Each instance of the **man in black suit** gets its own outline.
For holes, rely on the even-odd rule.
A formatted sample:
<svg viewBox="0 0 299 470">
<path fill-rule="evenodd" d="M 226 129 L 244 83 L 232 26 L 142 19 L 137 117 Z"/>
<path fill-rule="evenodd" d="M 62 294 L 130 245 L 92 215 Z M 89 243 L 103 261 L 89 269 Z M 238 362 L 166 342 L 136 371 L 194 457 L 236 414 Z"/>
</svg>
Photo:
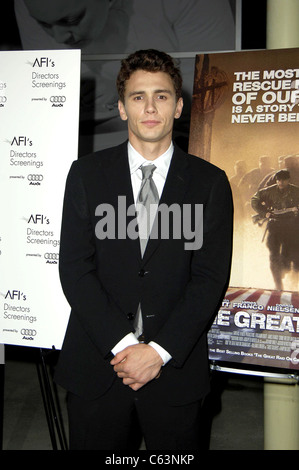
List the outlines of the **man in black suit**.
<svg viewBox="0 0 299 470">
<path fill-rule="evenodd" d="M 120 119 L 127 121 L 129 140 L 123 144 L 79 159 L 71 167 L 66 186 L 61 236 L 60 273 L 63 288 L 72 310 L 56 373 L 56 381 L 68 390 L 68 405 L 71 449 L 138 449 L 140 435 L 144 436 L 147 449 L 174 450 L 199 448 L 199 414 L 202 400 L 209 390 L 209 368 L 206 336 L 226 289 L 230 266 L 232 229 L 232 205 L 229 184 L 223 171 L 202 159 L 186 154 L 171 142 L 174 119 L 179 119 L 183 108 L 181 75 L 170 56 L 158 50 L 137 51 L 123 61 L 117 80 Z M 143 184 L 141 167 L 154 163 L 155 167 L 149 185 L 156 213 L 155 221 L 144 252 L 141 244 L 143 223 L 139 220 L 139 189 Z"/>
</svg>

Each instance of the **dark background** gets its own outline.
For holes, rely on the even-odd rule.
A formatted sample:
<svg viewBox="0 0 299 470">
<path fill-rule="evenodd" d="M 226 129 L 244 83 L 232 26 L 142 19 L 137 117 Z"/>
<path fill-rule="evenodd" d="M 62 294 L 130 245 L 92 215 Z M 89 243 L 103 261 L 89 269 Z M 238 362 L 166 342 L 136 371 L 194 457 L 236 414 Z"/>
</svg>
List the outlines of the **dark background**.
<svg viewBox="0 0 299 470">
<path fill-rule="evenodd" d="M 266 40 L 267 0 L 242 0 L 242 31 L 241 46 L 243 50 L 250 49 L 266 49 Z M 2 9 L 0 33 L 0 50 L 8 50 L 21 49 L 20 40 L 14 15 L 13 0 L 6 0 L 4 5 L 2 5 Z"/>
</svg>

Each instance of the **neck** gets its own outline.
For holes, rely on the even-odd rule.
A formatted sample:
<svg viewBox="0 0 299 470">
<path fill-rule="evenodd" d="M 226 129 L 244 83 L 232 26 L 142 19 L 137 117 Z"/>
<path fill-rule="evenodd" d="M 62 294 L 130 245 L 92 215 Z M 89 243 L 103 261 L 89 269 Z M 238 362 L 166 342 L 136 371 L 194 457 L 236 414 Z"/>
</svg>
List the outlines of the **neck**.
<svg viewBox="0 0 299 470">
<path fill-rule="evenodd" d="M 146 159 L 152 161 L 164 154 L 168 149 L 171 143 L 171 138 L 166 140 L 162 142 L 161 141 L 157 142 L 146 142 L 135 139 L 129 136 L 129 141 L 136 151 Z"/>
</svg>

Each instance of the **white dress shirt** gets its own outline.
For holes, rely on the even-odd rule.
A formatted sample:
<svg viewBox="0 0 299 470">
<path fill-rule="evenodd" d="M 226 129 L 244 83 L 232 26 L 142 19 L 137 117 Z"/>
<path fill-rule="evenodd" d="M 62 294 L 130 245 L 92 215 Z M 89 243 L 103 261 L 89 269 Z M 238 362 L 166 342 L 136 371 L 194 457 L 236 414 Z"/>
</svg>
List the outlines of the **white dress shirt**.
<svg viewBox="0 0 299 470">
<path fill-rule="evenodd" d="M 128 145 L 128 155 L 132 186 L 135 204 L 136 203 L 142 180 L 142 173 L 140 167 L 143 165 L 154 164 L 156 168 L 153 174 L 153 179 L 157 188 L 160 199 L 163 190 L 173 153 L 173 142 L 166 152 L 153 161 L 145 159 L 144 157 L 135 150 L 129 142 Z M 133 333 L 129 333 L 112 349 L 112 353 L 115 354 L 130 345 L 138 344 L 138 341 L 136 337 Z M 148 344 L 156 350 L 162 358 L 164 365 L 172 358 L 167 351 L 155 342 L 151 341 Z"/>
</svg>

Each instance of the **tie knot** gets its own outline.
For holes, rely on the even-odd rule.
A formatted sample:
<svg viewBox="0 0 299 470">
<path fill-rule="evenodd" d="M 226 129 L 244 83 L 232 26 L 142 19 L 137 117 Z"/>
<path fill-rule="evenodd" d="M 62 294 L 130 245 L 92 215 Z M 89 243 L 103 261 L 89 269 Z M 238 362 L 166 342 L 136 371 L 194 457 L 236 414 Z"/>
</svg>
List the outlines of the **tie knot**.
<svg viewBox="0 0 299 470">
<path fill-rule="evenodd" d="M 153 165 L 146 165 L 141 167 L 142 174 L 142 178 L 143 180 L 151 178 L 156 168 L 156 166 L 152 164 Z"/>
</svg>

